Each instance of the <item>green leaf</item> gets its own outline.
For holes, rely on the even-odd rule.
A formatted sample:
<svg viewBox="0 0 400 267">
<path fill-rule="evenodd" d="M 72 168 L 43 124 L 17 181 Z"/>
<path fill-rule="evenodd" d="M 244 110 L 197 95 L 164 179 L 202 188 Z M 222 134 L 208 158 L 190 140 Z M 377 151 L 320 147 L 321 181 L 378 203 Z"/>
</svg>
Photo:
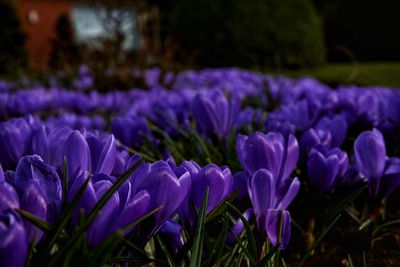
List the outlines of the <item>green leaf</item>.
<svg viewBox="0 0 400 267">
<path fill-rule="evenodd" d="M 28 212 L 21 209 L 16 208 L 15 211 L 17 212 L 24 218 L 44 232 L 47 233 L 50 231 L 51 227 L 51 225 L 45 221 L 44 221 L 40 218 Z"/>
<path fill-rule="evenodd" d="M 226 212 L 223 219 L 223 225 L 219 235 L 210 253 L 211 255 L 205 262 L 206 267 L 207 266 L 213 266 L 215 263 L 219 258 L 222 253 L 223 249 L 225 248 L 226 240 L 228 235 L 229 229 L 229 224 L 228 215 Z"/>
<path fill-rule="evenodd" d="M 353 260 L 350 254 L 348 254 L 348 258 L 349 264 L 350 267 L 355 267 Z"/>
<path fill-rule="evenodd" d="M 51 254 L 51 250 L 59 237 L 61 233 L 62 233 L 71 217 L 73 212 L 78 204 L 84 193 L 92 176 L 88 175 L 84 182 L 76 194 L 73 198 L 70 204 L 65 206 L 65 209 L 61 213 L 58 220 L 51 229 L 46 237 L 42 242 L 41 248 L 39 253 L 37 257 L 38 265 L 42 265 L 42 263 L 46 262 L 47 257 Z"/>
<path fill-rule="evenodd" d="M 351 194 L 336 205 L 333 209 L 328 211 L 327 215 L 328 215 L 326 221 L 329 222 L 333 220 L 340 212 L 348 206 L 359 196 L 366 190 L 367 186 L 363 186 L 361 189 Z"/>
<path fill-rule="evenodd" d="M 160 236 L 158 236 L 157 234 L 156 239 L 160 245 L 161 248 L 164 254 L 167 261 L 168 266 L 170 267 L 174 267 L 176 266 L 173 260 L 171 255 L 165 245 Z"/>
<path fill-rule="evenodd" d="M 393 220 L 385 223 L 379 226 L 373 231 L 372 236 L 375 236 L 378 232 L 387 227 L 392 225 L 399 224 L 400 224 L 400 219 L 396 219 L 398 220 Z"/>
<path fill-rule="evenodd" d="M 62 247 L 58 253 L 53 256 L 47 266 L 52 266 L 57 263 L 61 256 L 70 250 L 70 249 L 74 244 L 79 237 L 83 235 L 87 228 L 91 225 L 98 215 L 101 209 L 118 189 L 129 177 L 139 166 L 142 162 L 142 159 L 138 161 L 121 176 L 110 188 L 96 204 L 88 215 L 83 223 L 73 234 L 66 244 Z"/>
<path fill-rule="evenodd" d="M 237 243 L 241 249 L 241 252 L 245 254 L 248 259 L 250 260 L 251 266 L 256 266 L 257 261 L 256 260 L 251 254 L 247 248 L 247 245 L 242 244 L 247 242 L 247 240 L 242 241 L 234 234 L 236 233 L 231 232 L 231 233 L 235 239 Z M 241 260 L 237 263 L 239 264 L 241 261 Z M 240 255 L 239 257 L 236 258 L 240 258 Z"/>
<path fill-rule="evenodd" d="M 194 240 L 192 250 L 192 255 L 190 261 L 190 267 L 200 267 L 201 265 L 201 261 L 202 253 L 204 238 L 205 224 L 206 210 L 208 202 L 209 188 L 207 188 L 205 194 L 200 211 L 197 224 L 196 231 L 194 236 Z"/>
<path fill-rule="evenodd" d="M 368 267 L 366 255 L 365 251 L 363 251 L 363 267 Z"/>
<path fill-rule="evenodd" d="M 249 242 L 249 251 L 252 259 L 255 260 L 256 260 L 257 254 L 257 248 L 255 238 L 252 230 L 248 222 L 239 210 L 235 207 L 229 203 L 227 203 L 227 204 L 232 211 L 241 219 L 244 225 L 246 232 L 247 238 Z"/>
<path fill-rule="evenodd" d="M 211 221 L 218 216 L 226 211 L 227 207 L 227 203 L 229 203 L 236 199 L 239 193 L 237 190 L 229 195 L 222 201 L 211 211 L 209 213 L 206 218 L 205 222 L 206 224 Z"/>
</svg>

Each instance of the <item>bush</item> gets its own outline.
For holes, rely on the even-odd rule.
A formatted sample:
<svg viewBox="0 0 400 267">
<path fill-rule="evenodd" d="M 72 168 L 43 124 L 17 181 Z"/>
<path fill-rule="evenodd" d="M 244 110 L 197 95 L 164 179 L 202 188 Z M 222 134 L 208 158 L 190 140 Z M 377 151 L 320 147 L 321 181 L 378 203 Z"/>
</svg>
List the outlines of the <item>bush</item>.
<svg viewBox="0 0 400 267">
<path fill-rule="evenodd" d="M 27 60 L 27 53 L 25 49 L 25 41 L 26 37 L 21 27 L 19 19 L 17 15 L 15 7 L 12 3 L 14 1 L 2 0 L 0 2 L 0 34 L 1 38 L 0 45 L 0 72 L 3 73 L 7 71 L 12 70 L 18 67 L 22 67 L 26 66 Z"/>
<path fill-rule="evenodd" d="M 316 66 L 324 61 L 324 41 L 319 18 L 313 5 L 309 0 L 255 0 L 251 1 L 229 0 L 194 0 L 190 1 L 178 0 L 171 17 L 171 24 L 170 31 L 175 37 L 180 46 L 177 56 L 177 60 L 186 60 L 193 59 L 195 63 L 203 67 L 208 66 L 227 66 L 234 65 L 248 67 L 260 66 L 291 67 Z"/>
</svg>

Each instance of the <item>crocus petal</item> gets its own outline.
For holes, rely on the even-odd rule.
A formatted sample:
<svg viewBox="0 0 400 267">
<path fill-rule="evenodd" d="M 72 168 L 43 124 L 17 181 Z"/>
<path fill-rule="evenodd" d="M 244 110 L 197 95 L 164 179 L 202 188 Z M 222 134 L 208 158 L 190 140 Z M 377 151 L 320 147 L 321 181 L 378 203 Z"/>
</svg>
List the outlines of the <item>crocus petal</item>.
<svg viewBox="0 0 400 267">
<path fill-rule="evenodd" d="M 6 182 L 0 182 L 0 213 L 6 210 L 12 208 L 10 209 L 18 208 L 19 206 L 19 199 L 17 194 L 15 190 L 11 185 Z"/>
<path fill-rule="evenodd" d="M 387 162 L 384 174 L 381 179 L 380 190 L 379 195 L 384 198 L 387 197 L 393 193 L 400 185 L 400 159 L 398 158 L 391 158 L 387 160 Z"/>
<path fill-rule="evenodd" d="M 73 131 L 67 139 L 65 143 L 64 150 L 64 154 L 66 157 L 68 169 L 68 180 L 71 184 L 75 179 L 75 178 L 85 171 L 91 171 L 90 164 L 91 160 L 89 147 L 85 139 L 82 134 L 78 131 Z"/>
<path fill-rule="evenodd" d="M 0 267 L 21 267 L 25 266 L 25 262 L 27 257 L 28 251 L 28 246 L 29 242 L 27 239 L 27 234 L 23 225 L 22 221 L 18 215 L 13 210 L 9 210 L 4 213 L 0 213 Z"/>
<path fill-rule="evenodd" d="M 25 185 L 25 189 L 21 196 L 20 205 L 21 209 L 26 211 L 45 221 L 47 216 L 47 209 L 48 205 L 45 198 L 40 186 L 37 181 L 32 180 Z M 27 232 L 28 240 L 32 241 L 33 239 L 37 242 L 42 238 L 43 232 L 29 221 L 25 220 L 25 228 Z"/>
<path fill-rule="evenodd" d="M 275 182 L 272 173 L 265 169 L 260 169 L 253 174 L 248 181 L 248 190 L 250 199 L 255 213 L 257 217 L 257 223 L 259 228 L 262 229 L 264 224 L 262 220 L 264 220 L 268 209 L 272 207 L 274 201 L 275 193 Z"/>
<path fill-rule="evenodd" d="M 244 148 L 246 151 L 246 157 L 245 161 L 243 165 L 250 174 L 251 174 L 262 168 L 267 169 L 271 172 L 274 177 L 277 177 L 279 171 L 281 158 L 278 157 L 282 155 L 276 154 L 283 150 L 283 148 L 277 150 L 274 146 L 274 144 L 270 142 L 266 139 L 264 134 L 256 132 L 249 136 Z"/>
<path fill-rule="evenodd" d="M 127 204 L 118 217 L 115 228 L 116 229 L 124 227 L 138 219 L 139 219 L 144 216 L 147 212 L 150 212 L 149 207 L 150 201 L 150 197 L 149 193 L 145 190 L 141 190 L 134 196 L 132 200 L 128 203 Z M 128 229 L 127 233 L 132 230 L 133 229 Z"/>
<path fill-rule="evenodd" d="M 285 151 L 285 157 L 281 164 L 283 169 L 283 174 L 282 172 L 281 178 L 284 179 L 290 176 L 291 173 L 294 169 L 298 160 L 299 156 L 299 146 L 297 140 L 294 136 L 290 134 L 288 137 L 286 146 Z"/>
<path fill-rule="evenodd" d="M 296 196 L 300 188 L 300 181 L 297 179 L 299 178 L 294 178 L 286 189 L 282 191 L 286 192 L 280 201 L 278 202 L 277 209 L 286 209 L 290 204 Z M 288 181 L 289 184 L 289 178 L 287 181 Z"/>
<path fill-rule="evenodd" d="M 269 209 L 267 215 L 266 222 L 266 226 L 265 224 L 267 234 L 270 241 L 272 245 L 277 246 L 278 240 L 280 234 L 280 241 L 279 248 L 282 249 L 286 248 L 290 240 L 291 232 L 291 219 L 289 211 L 283 210 Z M 282 217 L 282 227 L 280 233 L 280 223 Z"/>
<path fill-rule="evenodd" d="M 95 173 L 101 173 L 110 174 L 113 169 L 116 159 L 116 148 L 115 139 L 113 135 L 110 135 L 110 136 L 107 140 L 100 155 L 97 165 Z"/>
</svg>

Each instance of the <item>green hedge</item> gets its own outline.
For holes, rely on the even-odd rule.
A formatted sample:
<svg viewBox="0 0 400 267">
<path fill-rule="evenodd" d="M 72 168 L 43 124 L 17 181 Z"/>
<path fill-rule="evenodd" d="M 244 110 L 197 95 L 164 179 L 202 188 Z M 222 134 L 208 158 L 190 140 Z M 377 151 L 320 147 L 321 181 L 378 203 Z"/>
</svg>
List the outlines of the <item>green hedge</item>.
<svg viewBox="0 0 400 267">
<path fill-rule="evenodd" d="M 323 63 L 325 57 L 323 35 L 320 20 L 312 3 L 308 0 L 253 0 L 249 1 L 235 0 L 178 0 L 171 15 L 170 33 L 174 35 L 180 46 L 177 56 L 179 60 L 193 59 L 200 67 L 217 66 L 229 66 L 233 65 L 247 67 L 263 67 L 267 66 L 280 67 L 292 67 L 315 66 Z"/>
</svg>

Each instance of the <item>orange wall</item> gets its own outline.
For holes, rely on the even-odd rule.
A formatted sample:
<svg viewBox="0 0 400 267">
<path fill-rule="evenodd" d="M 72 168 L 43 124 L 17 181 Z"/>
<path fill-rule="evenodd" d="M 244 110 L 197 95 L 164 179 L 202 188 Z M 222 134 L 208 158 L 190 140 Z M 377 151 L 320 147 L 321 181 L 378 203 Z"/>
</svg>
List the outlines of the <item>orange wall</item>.
<svg viewBox="0 0 400 267">
<path fill-rule="evenodd" d="M 20 0 L 18 4 L 19 12 L 23 29 L 24 29 L 27 35 L 26 45 L 29 53 L 31 62 L 34 67 L 39 70 L 46 70 L 48 65 L 49 55 L 51 51 L 51 41 L 55 36 L 55 29 L 56 23 L 61 14 L 66 14 L 64 13 L 71 15 L 72 4 L 71 1 L 63 0 Z M 30 10 L 35 10 L 38 15 L 38 20 L 36 24 L 29 23 L 28 16 Z"/>
</svg>

